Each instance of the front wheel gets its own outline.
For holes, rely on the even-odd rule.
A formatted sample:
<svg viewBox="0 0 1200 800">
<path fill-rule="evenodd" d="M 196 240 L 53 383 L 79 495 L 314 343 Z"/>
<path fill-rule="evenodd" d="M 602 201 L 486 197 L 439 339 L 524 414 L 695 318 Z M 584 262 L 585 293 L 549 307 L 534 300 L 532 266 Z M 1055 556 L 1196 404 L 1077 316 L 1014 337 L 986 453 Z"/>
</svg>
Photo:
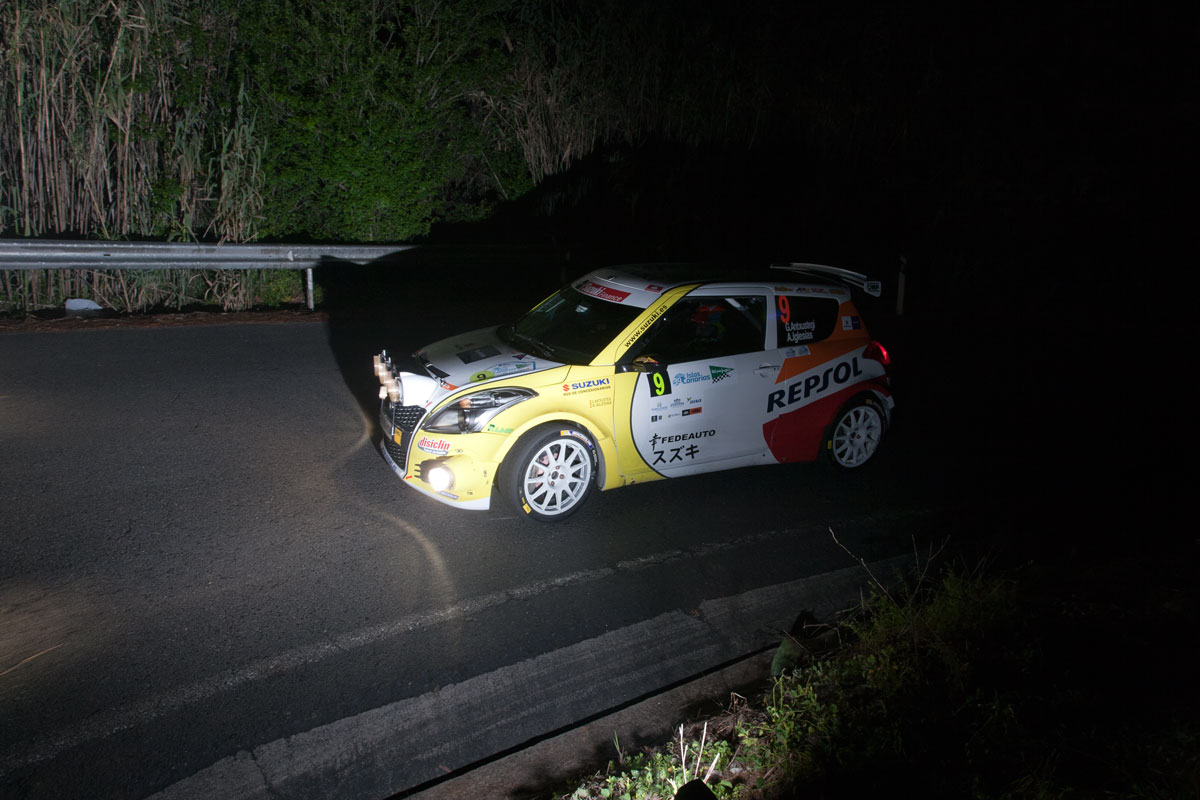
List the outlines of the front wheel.
<svg viewBox="0 0 1200 800">
<path fill-rule="evenodd" d="M 537 521 L 550 522 L 563 519 L 576 511 L 588 497 L 593 487 L 596 465 L 595 447 L 586 433 L 571 425 L 557 425 L 533 430 L 523 438 L 505 460 L 501 472 L 501 490 L 512 505 Z"/>
<path fill-rule="evenodd" d="M 834 465 L 848 469 L 862 466 L 875 454 L 881 441 L 885 426 L 883 414 L 875 400 L 866 399 L 841 410 L 835 420 L 826 441 L 825 451 Z"/>
</svg>

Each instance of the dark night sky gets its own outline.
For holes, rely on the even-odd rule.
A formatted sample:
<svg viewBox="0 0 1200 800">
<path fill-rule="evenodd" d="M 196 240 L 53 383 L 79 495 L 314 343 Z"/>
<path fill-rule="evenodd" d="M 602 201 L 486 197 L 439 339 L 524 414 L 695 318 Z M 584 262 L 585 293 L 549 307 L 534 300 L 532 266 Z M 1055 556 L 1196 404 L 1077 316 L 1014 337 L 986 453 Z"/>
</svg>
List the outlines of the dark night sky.
<svg viewBox="0 0 1200 800">
<path fill-rule="evenodd" d="M 893 282 L 901 254 L 909 260 L 907 314 L 903 320 L 877 320 L 876 326 L 891 333 L 915 383 L 938 375 L 938 392 L 970 387 L 979 423 L 1017 431 L 1035 454 L 1051 441 L 1071 465 L 1114 464 L 1113 473 L 1127 474 L 1142 459 L 1155 464 L 1171 443 L 1144 436 L 1151 419 L 1172 405 L 1170 352 L 1180 346 L 1185 315 L 1160 306 L 1180 273 L 1170 245 L 1192 225 L 1197 105 L 1197 10 L 1168 12 L 1143 6 L 1022 9 L 1004 5 L 910 9 L 886 3 L 800 3 L 763 25 L 729 23 L 727 47 L 770 48 L 770 121 L 753 141 L 713 141 L 696 148 L 652 136 L 634 145 L 613 145 L 544 182 L 538 191 L 499 217 L 499 236 L 519 236 L 532 217 L 533 230 L 602 263 L 644 257 L 810 260 L 855 267 Z M 1114 424 L 1113 390 L 1136 383 L 1138 389 L 1119 392 L 1122 423 Z M 1056 414 L 1072 421 L 1055 428 Z"/>
<path fill-rule="evenodd" d="M 1120 247 L 1136 253 L 1182 219 L 1167 198 L 1176 195 L 1181 172 L 1191 164 L 1196 112 L 1194 92 L 1196 13 L 1170 15 L 1132 8 L 1116 11 L 1059 9 L 1024 12 L 1004 6 L 907 9 L 870 3 L 802 3 L 783 11 L 771 5 L 761 21 L 732 21 L 715 10 L 717 42 L 648 43 L 721 59 L 728 50 L 752 53 L 755 65 L 766 66 L 769 99 L 753 141 L 711 139 L 699 148 L 656 136 L 611 145 L 550 180 L 502 218 L 506 227 L 531 215 L 556 237 L 570 241 L 618 243 L 630 253 L 672 258 L 713 254 L 819 258 L 891 267 L 901 253 L 953 273 L 1001 267 L 1079 278 L 1093 269 L 1092 259 Z M 751 4 L 738 12 L 752 17 L 761 6 Z"/>
</svg>

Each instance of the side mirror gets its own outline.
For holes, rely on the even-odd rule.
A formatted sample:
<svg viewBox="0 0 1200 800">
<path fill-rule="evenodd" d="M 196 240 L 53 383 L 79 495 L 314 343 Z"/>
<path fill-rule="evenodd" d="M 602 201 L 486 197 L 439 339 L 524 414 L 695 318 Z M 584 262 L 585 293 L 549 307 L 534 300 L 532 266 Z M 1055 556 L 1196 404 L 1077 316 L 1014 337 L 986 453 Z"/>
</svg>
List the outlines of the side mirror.
<svg viewBox="0 0 1200 800">
<path fill-rule="evenodd" d="M 615 368 L 616 373 L 620 374 L 633 372 L 638 373 L 647 373 L 660 372 L 664 371 L 668 368 L 667 364 L 646 360 L 636 360 L 634 361 L 617 364 Z"/>
</svg>

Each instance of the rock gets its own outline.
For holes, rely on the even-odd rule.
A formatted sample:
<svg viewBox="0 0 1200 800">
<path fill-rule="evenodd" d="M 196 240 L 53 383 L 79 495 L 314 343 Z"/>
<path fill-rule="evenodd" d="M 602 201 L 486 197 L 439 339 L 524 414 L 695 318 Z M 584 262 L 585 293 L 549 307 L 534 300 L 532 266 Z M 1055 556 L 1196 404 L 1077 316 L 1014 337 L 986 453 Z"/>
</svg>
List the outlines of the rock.
<svg viewBox="0 0 1200 800">
<path fill-rule="evenodd" d="M 66 300 L 65 305 L 66 313 L 70 316 L 96 316 L 101 313 L 102 307 L 93 301 L 86 299 L 72 298 Z"/>
</svg>

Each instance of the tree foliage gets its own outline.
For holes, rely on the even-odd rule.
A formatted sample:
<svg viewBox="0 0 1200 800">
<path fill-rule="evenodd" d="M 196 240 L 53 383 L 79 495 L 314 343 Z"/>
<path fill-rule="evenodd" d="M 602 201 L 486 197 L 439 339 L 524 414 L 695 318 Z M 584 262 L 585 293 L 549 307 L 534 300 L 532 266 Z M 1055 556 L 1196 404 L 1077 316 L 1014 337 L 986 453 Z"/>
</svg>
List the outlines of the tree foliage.
<svg viewBox="0 0 1200 800">
<path fill-rule="evenodd" d="M 552 0 L 169 0 L 14 0 L 0 9 L 4 78 L 0 109 L 1 230 L 29 235 L 57 233 L 249 240 L 260 236 L 389 242 L 420 236 L 435 222 L 480 219 L 499 201 L 514 198 L 605 145 L 659 141 L 697 147 L 716 142 L 749 147 L 787 115 L 790 18 L 767 3 L 736 7 L 668 0 L 656 3 L 604 0 L 584 4 Z"/>
<path fill-rule="evenodd" d="M 504 70 L 510 58 L 498 9 L 485 3 L 426 0 L 333 0 L 320 4 L 285 0 L 18 0 L 0 9 L 3 80 L 0 84 L 0 232 L 30 236 L 58 234 L 249 240 L 259 236 L 398 241 L 423 234 L 434 220 L 478 218 L 498 199 L 520 194 L 532 185 L 519 154 L 487 120 L 472 96 Z"/>
<path fill-rule="evenodd" d="M 231 11 L 237 20 L 238 68 L 254 91 L 266 138 L 266 234 L 362 240 L 401 240 L 426 232 L 432 220 L 481 214 L 490 197 L 521 189 L 521 176 L 509 159 L 487 156 L 493 146 L 476 122 L 467 97 L 474 83 L 504 67 L 500 20 L 486 4 L 339 0 L 316 4 L 295 0 L 231 0 Z M 491 172 L 491 185 L 480 188 L 481 163 L 503 166 Z"/>
</svg>

